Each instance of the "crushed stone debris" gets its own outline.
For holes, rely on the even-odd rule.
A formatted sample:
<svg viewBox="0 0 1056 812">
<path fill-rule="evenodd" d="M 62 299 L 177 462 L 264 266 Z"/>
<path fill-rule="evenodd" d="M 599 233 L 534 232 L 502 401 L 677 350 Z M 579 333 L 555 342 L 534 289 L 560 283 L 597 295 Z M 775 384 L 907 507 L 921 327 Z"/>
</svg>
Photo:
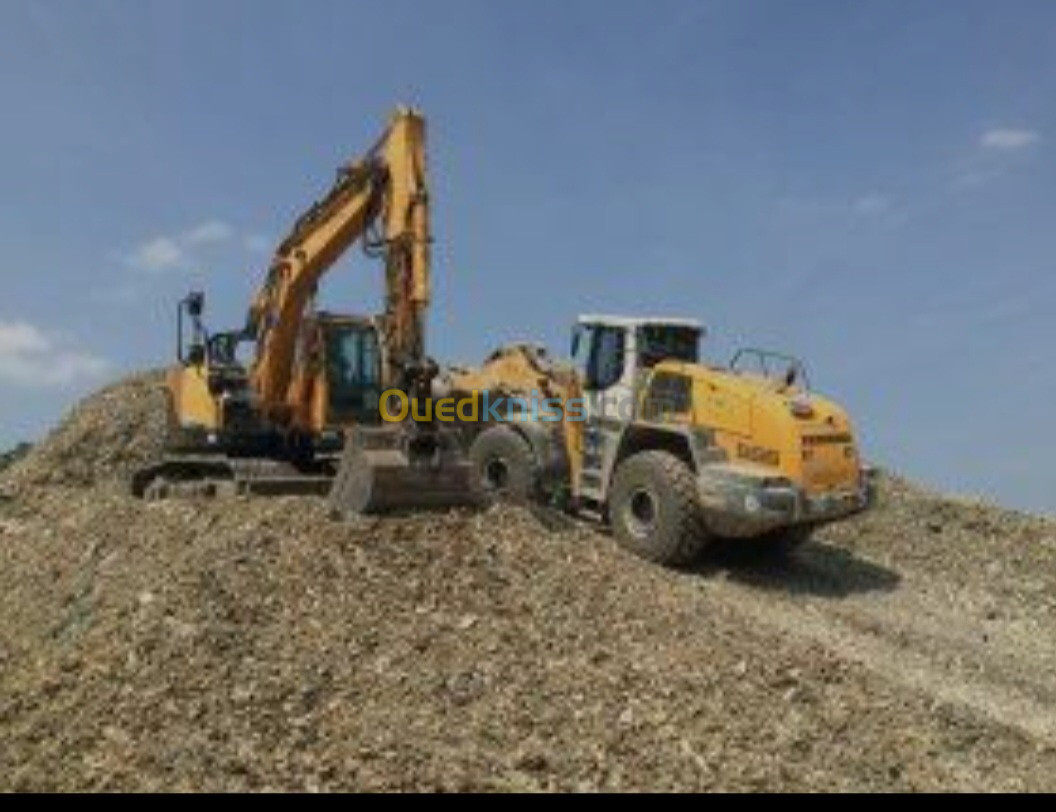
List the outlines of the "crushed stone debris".
<svg viewBox="0 0 1056 812">
<path fill-rule="evenodd" d="M 165 425 L 160 375 L 153 373 L 116 384 L 78 406 L 56 431 L 0 477 L 0 619 L 0 790 L 324 790 L 1051 790 L 1056 788 L 1056 677 L 1056 522 L 947 498 L 887 475 L 877 511 L 824 531 L 786 564 L 746 565 L 717 557 L 692 572 L 665 571 L 624 554 L 608 536 L 581 522 L 552 522 L 515 507 L 333 523 L 319 498 L 229 499 L 140 503 L 111 486 L 159 451 Z"/>
<path fill-rule="evenodd" d="M 89 487 L 126 480 L 138 468 L 157 458 L 163 447 L 168 419 L 163 371 L 153 371 L 130 377 L 82 401 L 42 442 L 27 450 L 5 470 L 0 466 L 0 483 L 12 488 L 31 486 L 66 486 Z"/>
</svg>

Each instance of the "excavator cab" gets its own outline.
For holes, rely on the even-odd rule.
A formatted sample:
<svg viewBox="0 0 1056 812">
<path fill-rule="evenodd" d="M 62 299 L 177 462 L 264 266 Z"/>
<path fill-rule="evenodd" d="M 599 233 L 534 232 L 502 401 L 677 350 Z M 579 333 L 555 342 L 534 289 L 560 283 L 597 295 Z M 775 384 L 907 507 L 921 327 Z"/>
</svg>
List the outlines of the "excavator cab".
<svg viewBox="0 0 1056 812">
<path fill-rule="evenodd" d="M 318 402 L 312 428 L 314 433 L 325 435 L 338 434 L 353 425 L 373 425 L 380 422 L 379 402 L 383 389 L 380 341 L 375 320 L 363 317 L 324 313 L 318 315 L 306 326 L 309 331 L 314 333 L 318 357 L 311 366 L 319 376 L 315 383 Z"/>
</svg>

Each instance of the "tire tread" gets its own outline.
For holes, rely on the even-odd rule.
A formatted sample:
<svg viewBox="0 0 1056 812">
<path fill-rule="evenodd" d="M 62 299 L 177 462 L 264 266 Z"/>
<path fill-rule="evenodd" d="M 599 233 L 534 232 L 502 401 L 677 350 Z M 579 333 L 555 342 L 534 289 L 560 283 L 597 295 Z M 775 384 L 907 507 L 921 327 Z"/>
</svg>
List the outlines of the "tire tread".
<svg viewBox="0 0 1056 812">
<path fill-rule="evenodd" d="M 697 491 L 697 483 L 692 471 L 682 460 L 666 451 L 653 450 L 638 453 L 624 462 L 617 471 L 613 489 L 615 495 L 622 490 L 620 484 L 623 477 L 641 475 L 658 477 L 674 507 L 675 527 L 664 534 L 671 537 L 660 545 L 652 544 L 645 548 L 635 544 L 631 550 L 657 563 L 670 566 L 687 566 L 698 560 L 711 540 L 705 528 Z M 638 474 L 638 470 L 649 474 Z"/>
</svg>

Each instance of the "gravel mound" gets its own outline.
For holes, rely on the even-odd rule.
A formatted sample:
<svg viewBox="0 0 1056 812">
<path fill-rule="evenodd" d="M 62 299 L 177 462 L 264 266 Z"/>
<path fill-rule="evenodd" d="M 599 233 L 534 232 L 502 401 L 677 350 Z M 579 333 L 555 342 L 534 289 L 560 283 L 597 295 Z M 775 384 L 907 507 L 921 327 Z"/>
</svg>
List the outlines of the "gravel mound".
<svg viewBox="0 0 1056 812">
<path fill-rule="evenodd" d="M 852 551 L 861 552 L 907 571 L 938 578 L 962 588 L 984 582 L 996 601 L 1034 601 L 1039 597 L 1056 596 L 1056 520 L 1002 508 L 979 500 L 951 497 L 923 488 L 894 475 L 884 474 L 881 480 L 880 501 L 878 508 L 852 521 L 825 529 L 824 538 Z"/>
<path fill-rule="evenodd" d="M 665 572 L 623 555 L 609 539 L 582 528 L 550 532 L 528 513 L 512 510 L 333 524 L 319 500 L 142 504 L 53 489 L 36 493 L 6 513 L 0 570 L 0 786 L 6 789 L 211 790 L 815 789 L 1015 786 L 1021 775 L 1042 787 L 1056 760 L 1022 735 L 904 691 L 811 643 L 772 633 L 726 605 L 705 576 Z"/>
<path fill-rule="evenodd" d="M 32 448 L 31 444 L 25 443 L 21 443 L 6 451 L 0 452 L 0 473 L 15 464 L 28 455 Z"/>
<path fill-rule="evenodd" d="M 163 448 L 167 419 L 163 371 L 153 371 L 122 380 L 79 403 L 51 434 L 6 471 L 0 471 L 1 483 L 16 487 L 49 485 L 87 487 L 127 480 L 138 467 L 157 459 Z"/>
<path fill-rule="evenodd" d="M 962 790 L 1056 788 L 1056 735 L 1018 721 L 1016 704 L 989 709 L 940 673 L 941 691 L 926 679 L 948 648 L 953 669 L 972 656 L 978 619 L 960 609 L 935 621 L 969 642 L 955 649 L 937 632 L 910 652 L 922 611 L 902 611 L 909 596 L 941 609 L 947 596 L 995 595 L 1040 628 L 1056 628 L 1056 612 L 1021 583 L 1027 572 L 1047 585 L 1056 569 L 1053 523 L 940 498 L 890 477 L 877 512 L 828 531 L 787 567 L 746 570 L 715 561 L 687 574 L 664 570 L 634 559 L 594 528 L 549 514 L 505 508 L 334 523 L 320 499 L 232 499 L 143 503 L 98 485 L 145 457 L 157 439 L 147 403 L 157 397 L 157 376 L 145 376 L 89 400 L 19 469 L 41 471 L 0 505 L 0 790 Z M 1056 707 L 1045 687 L 998 684 L 993 689 L 1036 688 L 1038 708 Z M 1040 658 L 1056 647 L 1036 640 Z"/>
</svg>

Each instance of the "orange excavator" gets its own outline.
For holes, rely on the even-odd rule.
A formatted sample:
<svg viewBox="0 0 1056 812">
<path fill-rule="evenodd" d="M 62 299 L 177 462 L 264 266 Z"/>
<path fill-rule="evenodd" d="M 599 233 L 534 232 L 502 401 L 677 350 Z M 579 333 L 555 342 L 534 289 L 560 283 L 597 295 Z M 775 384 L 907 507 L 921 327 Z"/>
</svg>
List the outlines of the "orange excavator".
<svg viewBox="0 0 1056 812">
<path fill-rule="evenodd" d="M 300 217 L 277 249 L 261 289 L 255 294 L 244 329 L 213 334 L 203 324 L 205 296 L 195 291 L 180 303 L 178 311 L 178 362 L 167 374 L 170 431 L 164 458 L 136 473 L 132 485 L 135 495 L 153 499 L 184 492 L 294 493 L 330 491 L 348 436 L 359 455 L 349 454 L 349 465 L 375 465 L 379 468 L 337 478 L 348 490 L 354 480 L 369 491 L 375 475 L 386 479 L 386 504 L 395 502 L 393 482 L 403 474 L 416 505 L 466 501 L 466 465 L 448 450 L 455 445 L 436 424 L 413 422 L 398 426 L 383 425 L 378 413 L 382 392 L 397 390 L 416 400 L 428 397 L 437 366 L 426 356 L 425 317 L 430 298 L 430 230 L 425 120 L 417 111 L 398 108 L 384 134 L 366 156 L 343 167 L 333 188 Z M 320 281 L 355 243 L 384 264 L 385 308 L 379 316 L 319 312 L 315 303 Z M 356 508 L 371 508 L 369 493 Z"/>
</svg>

